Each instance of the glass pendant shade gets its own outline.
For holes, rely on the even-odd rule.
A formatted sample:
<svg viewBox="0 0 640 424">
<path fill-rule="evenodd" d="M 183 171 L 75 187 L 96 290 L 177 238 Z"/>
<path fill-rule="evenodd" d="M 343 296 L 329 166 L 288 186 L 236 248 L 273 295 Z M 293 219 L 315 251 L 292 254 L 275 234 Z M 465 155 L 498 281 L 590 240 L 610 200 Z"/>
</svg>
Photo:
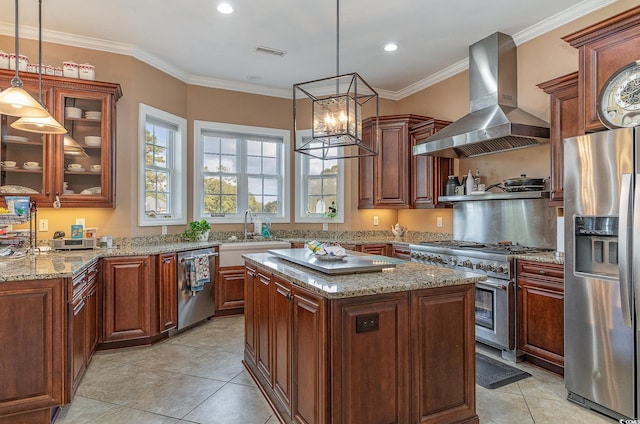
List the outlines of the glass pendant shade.
<svg viewBox="0 0 640 424">
<path fill-rule="evenodd" d="M 56 120 L 49 114 L 48 116 L 43 118 L 37 117 L 23 117 L 17 120 L 10 125 L 13 128 L 24 131 L 36 133 L 49 134 L 66 134 L 67 130 Z"/>
<path fill-rule="evenodd" d="M 72 155 L 70 156 L 79 155 L 86 155 L 84 149 L 68 134 L 63 137 L 63 150 L 65 155 Z"/>
<path fill-rule="evenodd" d="M 22 88 L 18 86 L 12 86 L 0 92 L 0 114 L 19 117 L 41 117 L 43 118 L 49 115 L 48 111 L 34 98 Z"/>
<path fill-rule="evenodd" d="M 296 146 L 294 151 L 324 160 L 334 159 L 373 156 L 377 155 L 377 140 L 378 94 L 356 73 L 352 73 L 294 85 L 294 134 L 299 125 L 296 111 L 301 108 L 303 103 L 311 102 L 312 126 L 312 138 Z M 362 125 L 363 107 L 370 102 L 371 115 L 375 115 L 375 127 L 371 132 L 371 140 L 367 143 L 363 142 L 362 131 Z"/>
</svg>

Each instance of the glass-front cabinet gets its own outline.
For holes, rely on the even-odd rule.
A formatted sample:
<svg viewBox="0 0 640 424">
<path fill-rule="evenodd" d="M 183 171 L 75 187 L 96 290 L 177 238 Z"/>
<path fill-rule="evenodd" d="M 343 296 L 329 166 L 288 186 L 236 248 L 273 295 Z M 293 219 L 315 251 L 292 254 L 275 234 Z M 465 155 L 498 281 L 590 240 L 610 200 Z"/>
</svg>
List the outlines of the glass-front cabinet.
<svg viewBox="0 0 640 424">
<path fill-rule="evenodd" d="M 16 130 L 9 125 L 18 118 L 2 115 L 1 124 L 2 138 L 0 158 L 2 162 L 0 178 L 0 195 L 28 194 L 42 207 L 52 206 L 58 198 L 62 207 L 114 207 L 115 168 L 116 102 L 122 94 L 118 84 L 43 75 L 43 98 L 51 115 L 69 131 L 66 135 L 43 135 Z M 22 72 L 20 76 L 26 89 L 37 99 L 38 95 L 37 74 Z M 0 70 L 0 90 L 9 86 L 14 71 Z"/>
</svg>

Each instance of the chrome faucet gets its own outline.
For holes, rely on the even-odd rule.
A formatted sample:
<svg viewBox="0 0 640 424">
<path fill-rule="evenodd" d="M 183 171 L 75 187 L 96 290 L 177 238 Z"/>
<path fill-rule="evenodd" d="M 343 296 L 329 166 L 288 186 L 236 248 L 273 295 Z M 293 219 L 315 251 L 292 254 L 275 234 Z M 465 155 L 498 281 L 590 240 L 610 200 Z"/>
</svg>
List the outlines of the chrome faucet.
<svg viewBox="0 0 640 424">
<path fill-rule="evenodd" d="M 253 238 L 253 233 L 252 231 L 248 232 L 247 230 L 247 226 L 248 222 L 247 217 L 249 217 L 250 222 L 253 223 L 254 221 L 254 216 L 252 212 L 248 209 L 247 209 L 244 214 L 244 240 L 246 240 L 249 238 Z"/>
</svg>

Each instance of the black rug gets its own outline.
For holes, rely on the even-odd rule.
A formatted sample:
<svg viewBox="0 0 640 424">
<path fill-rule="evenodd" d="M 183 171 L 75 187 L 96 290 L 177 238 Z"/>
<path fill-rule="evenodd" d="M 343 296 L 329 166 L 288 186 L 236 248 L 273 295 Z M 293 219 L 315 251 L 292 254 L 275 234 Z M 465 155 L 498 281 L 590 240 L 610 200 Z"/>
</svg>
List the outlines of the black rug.
<svg viewBox="0 0 640 424">
<path fill-rule="evenodd" d="M 476 352 L 476 383 L 481 386 L 488 389 L 494 389 L 520 380 L 528 377 L 532 375 L 528 373 Z"/>
</svg>

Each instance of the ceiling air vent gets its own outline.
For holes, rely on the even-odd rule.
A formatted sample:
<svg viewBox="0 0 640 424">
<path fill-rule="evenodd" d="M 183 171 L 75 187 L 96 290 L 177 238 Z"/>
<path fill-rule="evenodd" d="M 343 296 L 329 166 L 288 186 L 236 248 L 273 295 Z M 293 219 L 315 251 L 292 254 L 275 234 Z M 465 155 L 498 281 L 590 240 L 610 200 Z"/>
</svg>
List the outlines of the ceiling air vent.
<svg viewBox="0 0 640 424">
<path fill-rule="evenodd" d="M 257 46 L 255 49 L 256 52 L 274 55 L 277 56 L 283 56 L 287 53 L 284 51 L 273 48 L 262 46 Z"/>
</svg>

